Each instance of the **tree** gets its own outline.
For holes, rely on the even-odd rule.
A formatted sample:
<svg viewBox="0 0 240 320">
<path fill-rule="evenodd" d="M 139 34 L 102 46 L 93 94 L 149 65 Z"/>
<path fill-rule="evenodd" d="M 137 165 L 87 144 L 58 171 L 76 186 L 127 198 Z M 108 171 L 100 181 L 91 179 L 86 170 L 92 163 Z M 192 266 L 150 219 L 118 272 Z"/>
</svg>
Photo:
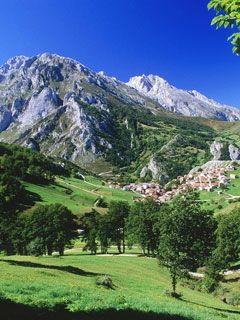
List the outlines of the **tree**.
<svg viewBox="0 0 240 320">
<path fill-rule="evenodd" d="M 108 248 L 110 244 L 110 231 L 111 227 L 110 226 L 109 219 L 108 215 L 99 215 L 98 222 L 98 237 L 100 244 L 101 253 L 104 254 L 106 254 L 108 250 Z"/>
<path fill-rule="evenodd" d="M 21 206 L 20 206 L 24 201 L 26 196 L 26 192 L 18 179 L 10 175 L 6 174 L 2 174 L 0 177 L 0 249 L 4 251 L 9 255 L 14 253 L 13 236 L 13 232 L 16 224 L 17 214 Z"/>
<path fill-rule="evenodd" d="M 25 255 L 29 254 L 28 250 L 28 246 L 31 240 L 30 235 L 32 230 L 29 228 L 29 224 L 30 220 L 29 214 L 25 213 L 22 213 L 18 215 L 13 228 L 12 233 L 12 240 L 15 252 L 20 255 Z"/>
<path fill-rule="evenodd" d="M 125 201 L 111 201 L 109 205 L 108 215 L 109 223 L 109 234 L 112 241 L 112 242 L 116 243 L 119 253 L 124 253 L 125 251 L 125 221 L 128 216 L 130 208 L 128 203 Z"/>
<path fill-rule="evenodd" d="M 205 264 L 210 256 L 215 244 L 215 239 L 214 232 L 216 228 L 216 224 L 212 212 L 206 211 L 200 208 L 199 196 L 195 191 L 190 191 L 187 193 L 176 196 L 170 204 L 162 207 L 161 214 L 161 219 L 159 223 L 160 242 L 159 243 L 159 260 L 161 264 L 167 267 L 170 271 L 172 282 L 172 286 L 173 294 L 176 294 L 177 279 L 190 271 L 195 271 L 197 267 L 202 266 Z"/>
<path fill-rule="evenodd" d="M 157 235 L 155 231 L 155 225 L 159 218 L 159 210 L 160 208 L 153 199 L 147 199 L 146 201 L 137 203 L 131 207 L 130 213 L 127 219 L 126 225 L 127 231 L 127 235 L 129 243 L 132 244 L 136 243 L 140 245 L 144 254 L 147 252 L 148 255 L 152 254 L 153 256 L 156 252 L 158 244 Z"/>
<path fill-rule="evenodd" d="M 48 253 L 50 256 L 54 250 L 58 250 L 60 256 L 64 254 L 64 247 L 71 244 L 71 240 L 77 237 L 77 230 L 78 226 L 75 220 L 77 217 L 72 214 L 70 210 L 61 204 L 51 204 L 53 205 L 41 206 L 37 207 L 34 211 L 29 219 L 30 220 L 28 225 L 31 241 L 32 242 L 28 246 L 31 252 L 37 255 L 40 255 Z"/>
<path fill-rule="evenodd" d="M 217 247 L 215 251 L 215 254 L 218 259 L 219 263 L 221 263 L 221 268 L 223 269 L 229 267 L 230 263 L 238 260 L 240 256 L 240 208 L 238 207 L 229 213 L 221 216 L 219 222 L 217 232 Z"/>
<path fill-rule="evenodd" d="M 240 1 L 238 0 L 211 0 L 208 5 L 208 9 L 214 9 L 216 13 L 216 17 L 212 19 L 212 25 L 216 25 L 217 29 L 223 26 L 224 28 L 231 27 L 229 28 L 234 28 L 239 31 L 240 31 Z M 231 40 L 231 42 L 233 46 L 233 52 L 239 55 L 240 53 L 240 32 L 236 32 L 231 35 L 228 40 Z"/>
<path fill-rule="evenodd" d="M 238 261 L 240 257 L 240 208 L 237 207 L 230 212 L 230 213 L 222 215 L 218 218 L 218 224 L 216 242 L 216 248 L 213 252 L 212 256 L 208 263 L 206 272 L 205 281 L 204 281 L 206 289 L 210 292 L 214 291 L 216 289 L 221 278 L 221 272 L 229 268 L 233 262 Z"/>
<path fill-rule="evenodd" d="M 86 242 L 86 244 L 83 249 L 85 250 L 89 250 L 92 254 L 96 254 L 97 252 L 97 240 L 99 229 L 99 225 L 100 215 L 97 211 L 93 209 L 91 212 L 86 213 L 80 218 L 79 222 L 79 226 L 83 231 L 83 235 L 82 239 Z"/>
<path fill-rule="evenodd" d="M 49 220 L 48 213 L 48 206 L 38 206 L 33 212 L 26 227 L 30 235 L 30 241 L 28 245 L 28 250 L 30 254 L 35 254 L 33 255 L 39 256 L 47 253 L 47 249 L 49 252 L 49 254 L 51 254 L 49 249 L 48 246 L 48 242 L 52 247 L 53 239 L 53 235 L 50 230 L 49 225 L 51 224 L 51 220 Z"/>
<path fill-rule="evenodd" d="M 56 203 L 49 206 L 48 211 L 48 217 L 51 222 L 48 230 L 52 233 L 52 237 L 54 238 L 53 243 L 53 249 L 58 250 L 60 256 L 64 255 L 64 246 L 71 246 L 71 241 L 77 237 L 78 235 L 77 231 L 78 227 L 76 220 L 77 218 L 68 208 L 61 204 Z"/>
</svg>

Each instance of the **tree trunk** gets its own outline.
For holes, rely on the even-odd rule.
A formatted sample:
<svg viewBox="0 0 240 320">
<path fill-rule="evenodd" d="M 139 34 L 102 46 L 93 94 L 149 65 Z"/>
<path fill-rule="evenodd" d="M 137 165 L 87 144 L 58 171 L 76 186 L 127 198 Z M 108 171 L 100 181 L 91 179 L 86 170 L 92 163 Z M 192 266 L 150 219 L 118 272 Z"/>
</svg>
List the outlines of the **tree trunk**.
<svg viewBox="0 0 240 320">
<path fill-rule="evenodd" d="M 124 227 L 123 230 L 123 240 L 122 241 L 123 253 L 125 253 L 125 236 Z"/>
<path fill-rule="evenodd" d="M 64 248 L 65 247 L 61 246 L 59 248 L 59 255 L 62 256 L 64 255 Z"/>
<path fill-rule="evenodd" d="M 51 245 L 48 245 L 47 250 L 48 255 L 51 256 L 53 252 L 53 249 Z"/>
<path fill-rule="evenodd" d="M 147 248 L 147 255 L 150 256 L 150 247 L 148 243 Z"/>
<path fill-rule="evenodd" d="M 176 292 L 177 278 L 176 273 L 174 270 L 171 275 L 172 279 L 172 287 L 173 293 L 175 296 Z"/>
<path fill-rule="evenodd" d="M 122 253 L 121 248 L 121 242 L 118 242 L 117 245 L 118 251 L 120 255 Z"/>
</svg>

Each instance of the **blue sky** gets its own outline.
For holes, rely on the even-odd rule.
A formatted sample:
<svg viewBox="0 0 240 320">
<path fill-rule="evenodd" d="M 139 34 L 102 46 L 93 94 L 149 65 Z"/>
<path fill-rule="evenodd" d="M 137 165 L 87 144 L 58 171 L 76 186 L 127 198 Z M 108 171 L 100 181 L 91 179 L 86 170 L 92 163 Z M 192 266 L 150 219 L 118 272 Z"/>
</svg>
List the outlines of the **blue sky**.
<svg viewBox="0 0 240 320">
<path fill-rule="evenodd" d="M 240 83 L 239 79 L 240 63 L 240 58 L 233 55 L 231 51 L 231 46 L 226 40 L 231 31 L 220 30 L 216 31 L 210 24 L 212 14 L 207 11 L 207 0 L 64 0 L 8 0 L 1 1 L 0 12 L 0 36 L 1 42 L 0 61 L 1 65 L 10 57 L 21 54 L 29 56 L 44 52 L 49 52 L 71 57 L 78 60 L 95 71 L 103 70 L 108 74 L 116 77 L 123 81 L 127 81 L 130 76 L 153 73 L 161 76 L 177 87 L 185 89 L 195 89 L 219 101 L 240 107 Z"/>
</svg>

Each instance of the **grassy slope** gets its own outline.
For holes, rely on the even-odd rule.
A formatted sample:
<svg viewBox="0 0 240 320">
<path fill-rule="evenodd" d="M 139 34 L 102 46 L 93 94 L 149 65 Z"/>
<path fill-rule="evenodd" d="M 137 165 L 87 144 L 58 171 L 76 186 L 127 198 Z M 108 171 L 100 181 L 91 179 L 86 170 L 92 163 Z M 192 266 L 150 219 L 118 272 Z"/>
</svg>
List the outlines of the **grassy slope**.
<svg viewBox="0 0 240 320">
<path fill-rule="evenodd" d="M 82 180 L 74 178 L 56 178 L 56 183 L 49 185 L 39 185 L 23 182 L 26 189 L 39 196 L 37 203 L 43 204 L 60 203 L 65 205 L 76 214 L 85 212 L 91 210 L 94 206 L 96 199 L 102 195 L 107 202 L 114 200 L 121 200 L 131 202 L 132 204 L 133 198 L 138 195 L 123 190 L 111 189 L 106 185 L 102 185 L 103 181 L 91 176 L 86 176 L 86 183 Z M 237 175 L 237 179 L 231 180 L 230 186 L 222 194 L 218 194 L 219 189 L 215 189 L 213 192 L 201 191 L 200 194 L 204 207 L 215 211 L 216 212 L 227 212 L 236 206 L 236 203 L 229 203 L 230 196 L 240 196 L 240 168 L 233 172 Z M 97 208 L 98 211 L 105 212 L 106 210 L 102 208 Z M 223 208 L 221 209 L 217 208 L 220 204 Z M 70 189 L 72 193 L 68 194 Z"/>
<path fill-rule="evenodd" d="M 200 123 L 208 126 L 214 129 L 216 132 L 219 138 L 221 138 L 224 140 L 233 142 L 240 147 L 240 121 L 236 122 L 231 122 L 219 121 L 207 119 L 199 118 L 198 121 Z"/>
<path fill-rule="evenodd" d="M 103 196 L 106 201 L 109 202 L 112 200 L 123 200 L 127 201 L 131 203 L 133 199 L 134 194 L 126 191 L 114 189 L 110 189 L 107 185 L 103 186 L 102 181 L 96 178 L 89 176 L 86 177 L 86 183 L 82 180 L 74 178 L 56 178 L 56 183 L 49 185 L 38 185 L 24 182 L 24 185 L 27 190 L 33 193 L 38 195 L 39 199 L 38 199 L 37 203 L 44 204 L 61 203 L 65 205 L 76 214 L 84 212 L 91 210 L 94 206 L 95 201 L 99 196 Z M 105 212 L 103 208 L 97 208 L 98 212 L 99 211 Z M 71 189 L 72 194 L 68 194 Z"/>
<path fill-rule="evenodd" d="M 86 255 L 75 252 L 62 258 L 56 257 L 23 257 L 15 256 L 2 258 L 0 262 L 0 293 L 2 297 L 24 304 L 50 308 L 59 303 L 66 303 L 71 311 L 117 308 L 117 309 L 130 308 L 145 311 L 153 311 L 159 313 L 165 313 L 181 315 L 191 319 L 212 320 L 223 319 L 240 319 L 240 309 L 228 306 L 210 295 L 179 286 L 179 291 L 183 292 L 183 301 L 167 297 L 164 292 L 170 285 L 170 279 L 167 271 L 159 267 L 155 259 L 135 257 L 107 256 L 108 257 Z M 109 290 L 96 286 L 95 282 L 99 274 L 110 274 L 116 286 L 115 290 Z"/>
</svg>

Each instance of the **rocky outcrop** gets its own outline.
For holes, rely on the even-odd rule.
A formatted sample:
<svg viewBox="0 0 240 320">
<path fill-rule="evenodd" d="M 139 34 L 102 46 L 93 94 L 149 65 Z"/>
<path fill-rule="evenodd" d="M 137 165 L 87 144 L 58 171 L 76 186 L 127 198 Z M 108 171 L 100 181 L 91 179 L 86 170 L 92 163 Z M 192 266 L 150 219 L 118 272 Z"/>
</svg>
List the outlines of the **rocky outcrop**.
<svg viewBox="0 0 240 320">
<path fill-rule="evenodd" d="M 221 142 L 214 141 L 210 146 L 210 151 L 213 156 L 213 159 L 211 160 L 215 161 L 222 160 L 222 157 L 223 149 L 227 148 L 226 149 L 225 151 L 229 154 L 225 160 L 240 160 L 240 149 L 231 143 L 229 144 L 226 142 L 223 143 Z"/>
<path fill-rule="evenodd" d="M 229 146 L 229 153 L 231 160 L 240 160 L 240 149 L 235 146 L 231 144 Z"/>
<path fill-rule="evenodd" d="M 162 146 L 160 150 L 153 155 L 150 159 L 149 163 L 143 168 L 140 174 L 141 179 L 146 177 L 148 172 L 150 171 L 152 176 L 152 180 L 158 181 L 162 184 L 164 184 L 169 181 L 168 168 L 168 157 L 174 155 L 176 150 L 179 146 L 183 147 L 186 145 L 186 141 L 182 135 L 178 134 L 177 134 L 164 145 Z"/>
<path fill-rule="evenodd" d="M 148 172 L 150 171 L 152 176 L 152 179 L 159 182 L 159 183 L 164 184 L 168 181 L 169 178 L 166 171 L 165 167 L 161 164 L 159 163 L 152 157 L 149 162 L 141 171 L 140 176 L 141 178 L 145 178 Z"/>
<path fill-rule="evenodd" d="M 213 156 L 213 160 L 218 161 L 216 160 L 220 160 L 221 156 L 221 149 L 223 148 L 223 144 L 220 142 L 214 141 L 210 146 L 210 151 Z"/>
</svg>

